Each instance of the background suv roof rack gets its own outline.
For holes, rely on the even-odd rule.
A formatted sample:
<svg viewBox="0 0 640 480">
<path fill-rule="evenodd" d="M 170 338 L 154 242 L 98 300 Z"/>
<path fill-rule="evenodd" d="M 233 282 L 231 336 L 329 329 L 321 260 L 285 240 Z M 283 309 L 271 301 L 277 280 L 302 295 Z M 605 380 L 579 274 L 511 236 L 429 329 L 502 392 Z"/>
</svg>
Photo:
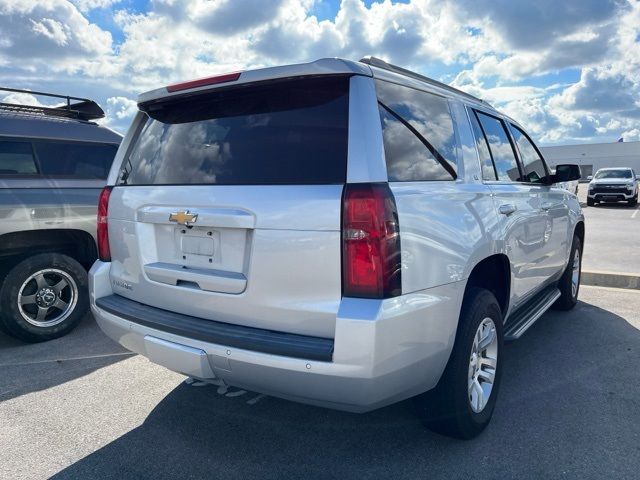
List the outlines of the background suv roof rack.
<svg viewBox="0 0 640 480">
<path fill-rule="evenodd" d="M 490 104 L 484 100 L 474 96 L 468 93 L 441 82 L 417 73 L 389 63 L 376 57 L 370 56 L 366 56 L 359 60 L 359 62 L 380 68 L 413 78 L 454 93 L 455 93 L 484 104 L 490 106 Z"/>
<path fill-rule="evenodd" d="M 36 106 L 30 105 L 6 103 L 0 102 L 0 112 L 20 113 L 33 115 L 75 119 L 86 121 L 104 118 L 105 114 L 101 107 L 95 102 L 89 99 L 48 93 L 28 90 L 0 87 L 0 92 L 24 93 L 32 95 L 44 96 L 66 100 L 66 104 L 54 107 Z"/>
</svg>

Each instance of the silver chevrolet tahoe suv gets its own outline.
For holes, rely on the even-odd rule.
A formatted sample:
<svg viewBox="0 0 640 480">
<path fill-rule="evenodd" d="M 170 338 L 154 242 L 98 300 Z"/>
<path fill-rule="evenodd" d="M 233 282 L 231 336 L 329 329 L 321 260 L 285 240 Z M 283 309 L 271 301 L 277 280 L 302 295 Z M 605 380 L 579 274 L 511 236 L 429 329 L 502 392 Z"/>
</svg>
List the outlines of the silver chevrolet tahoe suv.
<svg viewBox="0 0 640 480">
<path fill-rule="evenodd" d="M 104 332 L 129 349 L 182 374 L 324 407 L 362 412 L 412 397 L 426 426 L 457 438 L 473 438 L 487 425 L 494 409 L 503 363 L 503 341 L 518 338 L 552 305 L 568 310 L 577 303 L 584 229 L 583 215 L 575 195 L 552 184 L 576 179 L 576 165 L 560 165 L 553 177 L 539 151 L 520 125 L 473 96 L 369 56 L 357 62 L 334 59 L 230 74 L 172 85 L 140 95 L 137 115 L 118 152 L 98 207 L 99 258 L 90 271 L 91 309 Z"/>
<path fill-rule="evenodd" d="M 92 122 L 105 116 L 102 109 L 91 100 L 30 91 L 2 88 L 3 99 L 0 105 L 0 329 L 24 341 L 44 341 L 61 336 L 72 330 L 88 311 L 87 272 L 97 257 L 95 217 L 98 199 L 122 137 L 109 129 Z M 54 107 L 44 107 L 21 103 L 8 103 L 26 94 L 35 95 L 43 101 L 56 102 Z"/>
</svg>

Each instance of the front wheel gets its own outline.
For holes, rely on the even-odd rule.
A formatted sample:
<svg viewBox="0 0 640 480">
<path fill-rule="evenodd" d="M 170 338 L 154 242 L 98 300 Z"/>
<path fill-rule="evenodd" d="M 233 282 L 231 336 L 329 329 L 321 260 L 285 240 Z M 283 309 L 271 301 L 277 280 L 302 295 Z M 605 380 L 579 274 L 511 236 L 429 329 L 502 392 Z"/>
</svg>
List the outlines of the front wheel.
<svg viewBox="0 0 640 480">
<path fill-rule="evenodd" d="M 589 198 L 587 198 L 587 206 L 593 206 L 595 205 L 595 201 L 593 199 Z"/>
<path fill-rule="evenodd" d="M 416 409 L 426 427 L 438 433 L 460 439 L 470 439 L 481 433 L 490 421 L 494 410 L 501 376 L 503 333 L 503 326 L 501 309 L 494 295 L 486 290 L 473 287 L 465 295 L 461 312 L 456 340 L 450 359 L 440 380 L 434 389 L 414 398 Z"/>
<path fill-rule="evenodd" d="M 16 265 L 10 270 L 0 288 L 0 303 L 2 307 L 0 314 L 0 321 L 10 335 L 27 342 L 38 342 L 60 337 L 71 331 L 77 325 L 88 310 L 88 296 L 87 273 L 77 261 L 68 256 L 55 253 L 45 253 L 29 257 Z"/>
<path fill-rule="evenodd" d="M 628 202 L 630 206 L 636 206 L 638 202 L 638 193 L 636 193 L 635 197 L 634 197 L 630 200 Z"/>
<path fill-rule="evenodd" d="M 581 274 L 581 268 L 582 246 L 579 236 L 574 236 L 569 260 L 568 264 L 561 278 L 558 283 L 558 287 L 561 293 L 561 295 L 555 303 L 554 308 L 561 310 L 569 310 L 575 307 L 578 301 L 578 295 L 580 286 Z"/>
</svg>

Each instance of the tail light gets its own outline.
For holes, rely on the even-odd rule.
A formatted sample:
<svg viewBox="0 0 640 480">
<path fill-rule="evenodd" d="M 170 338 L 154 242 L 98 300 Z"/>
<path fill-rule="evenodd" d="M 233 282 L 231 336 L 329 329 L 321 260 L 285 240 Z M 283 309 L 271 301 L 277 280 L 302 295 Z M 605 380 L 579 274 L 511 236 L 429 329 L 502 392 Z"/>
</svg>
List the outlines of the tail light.
<svg viewBox="0 0 640 480">
<path fill-rule="evenodd" d="M 98 255 L 100 260 L 106 262 L 110 262 L 111 260 L 110 248 L 108 234 L 108 209 L 109 199 L 112 189 L 111 185 L 103 188 L 100 194 L 98 202 L 97 225 L 97 235 Z"/>
<path fill-rule="evenodd" d="M 342 236 L 343 258 L 342 257 L 343 296 L 369 298 L 386 298 L 401 295 L 401 255 L 398 216 L 394 198 L 387 183 L 378 184 L 347 184 L 343 193 Z"/>
</svg>

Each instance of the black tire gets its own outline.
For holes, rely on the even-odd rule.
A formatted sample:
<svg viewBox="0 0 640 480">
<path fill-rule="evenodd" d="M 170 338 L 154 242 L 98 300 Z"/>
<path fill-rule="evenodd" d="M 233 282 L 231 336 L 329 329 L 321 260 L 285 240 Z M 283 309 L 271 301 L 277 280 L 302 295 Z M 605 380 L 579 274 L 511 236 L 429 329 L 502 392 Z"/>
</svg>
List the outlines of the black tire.
<svg viewBox="0 0 640 480">
<path fill-rule="evenodd" d="M 638 194 L 636 194 L 635 197 L 634 197 L 628 202 L 631 207 L 636 206 L 638 202 Z"/>
<path fill-rule="evenodd" d="M 487 290 L 472 287 L 465 295 L 461 311 L 456 339 L 450 359 L 440 380 L 434 389 L 414 398 L 414 404 L 417 412 L 426 427 L 440 434 L 460 439 L 471 439 L 480 434 L 489 423 L 494 410 L 500 383 L 502 368 L 503 323 L 501 309 L 494 295 Z M 476 334 L 480 325 L 487 317 L 493 321 L 497 343 L 496 364 L 493 386 L 486 404 L 481 411 L 476 412 L 471 408 L 469 390 L 469 378 L 470 360 Z"/>
<path fill-rule="evenodd" d="M 587 206 L 594 206 L 595 204 L 594 200 L 589 198 L 587 198 Z"/>
<path fill-rule="evenodd" d="M 60 337 L 68 333 L 77 326 L 89 308 L 87 272 L 77 261 L 66 255 L 54 253 L 36 254 L 20 262 L 9 271 L 0 288 L 0 304 L 3 308 L 0 312 L 0 322 L 8 334 L 26 342 L 40 342 Z M 37 293 L 42 292 L 48 293 L 40 299 L 40 303 L 29 302 L 22 306 L 22 313 L 18 301 L 20 292 L 26 297 L 37 298 Z M 31 276 L 44 271 L 45 273 L 39 279 L 44 278 L 46 286 L 38 286 L 35 278 L 26 283 Z M 47 306 L 47 316 L 40 320 L 37 319 L 37 313 L 42 305 Z M 57 293 L 53 287 L 58 279 L 64 279 L 66 283 Z M 66 301 L 68 307 L 64 309 L 58 305 L 57 300 Z M 27 321 L 24 316 L 30 317 L 34 323 Z M 59 281 L 56 286 L 63 284 Z"/>
<path fill-rule="evenodd" d="M 574 235 L 571 251 L 568 264 L 561 278 L 558 282 L 558 288 L 560 289 L 561 295 L 553 306 L 556 309 L 565 311 L 574 308 L 578 301 L 579 290 L 581 277 L 581 269 L 582 245 L 579 237 Z M 577 287 L 575 293 L 573 292 L 572 285 L 572 281 L 573 269 L 576 252 L 577 249 L 579 252 L 579 257 L 580 261 Z"/>
</svg>

